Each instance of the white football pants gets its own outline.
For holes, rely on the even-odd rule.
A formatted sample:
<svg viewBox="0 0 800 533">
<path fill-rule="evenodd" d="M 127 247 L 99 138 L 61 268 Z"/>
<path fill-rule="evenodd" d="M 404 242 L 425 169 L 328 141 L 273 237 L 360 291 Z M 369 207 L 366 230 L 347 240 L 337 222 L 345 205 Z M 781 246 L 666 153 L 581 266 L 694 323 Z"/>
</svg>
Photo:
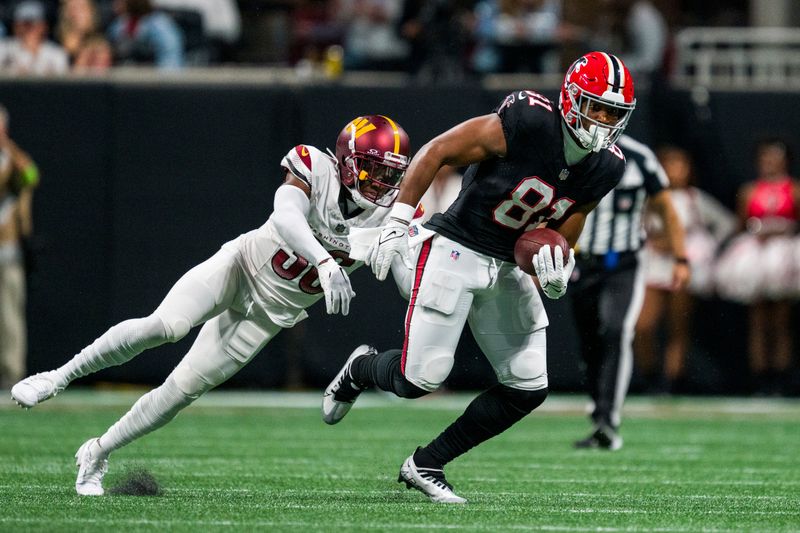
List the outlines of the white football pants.
<svg viewBox="0 0 800 533">
<path fill-rule="evenodd" d="M 443 383 L 453 367 L 455 353 L 465 322 L 469 322 L 474 338 L 493 368 L 500 383 L 510 387 L 525 390 L 537 390 L 547 387 L 546 356 L 546 328 L 548 321 L 541 299 L 531 277 L 518 269 L 514 263 L 505 262 L 474 251 L 441 235 L 436 235 L 423 243 L 418 254 L 407 314 L 401 368 L 407 380 L 424 390 L 433 391 Z"/>
<path fill-rule="evenodd" d="M 242 299 L 247 290 L 246 282 L 234 252 L 222 249 L 209 259 L 184 274 L 173 287 L 153 314 L 144 318 L 128 320 L 116 325 L 58 370 L 65 378 L 64 385 L 75 378 L 129 360 L 145 349 L 181 339 L 195 326 L 205 322 L 191 348 L 163 384 L 138 400 L 131 410 L 99 439 L 103 452 L 108 453 L 165 424 L 181 410 L 205 392 L 227 380 L 248 363 L 282 328 L 263 317 L 256 321 L 246 317 Z"/>
</svg>

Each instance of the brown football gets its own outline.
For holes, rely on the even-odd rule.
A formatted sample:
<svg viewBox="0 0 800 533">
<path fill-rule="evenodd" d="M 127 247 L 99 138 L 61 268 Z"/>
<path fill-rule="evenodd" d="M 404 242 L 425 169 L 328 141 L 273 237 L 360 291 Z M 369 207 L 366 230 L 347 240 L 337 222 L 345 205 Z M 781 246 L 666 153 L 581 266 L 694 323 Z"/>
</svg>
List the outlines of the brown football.
<svg viewBox="0 0 800 533">
<path fill-rule="evenodd" d="M 521 235 L 515 243 L 514 256 L 516 264 L 525 272 L 535 276 L 532 259 L 542 246 L 546 245 L 550 245 L 552 251 L 555 252 L 555 246 L 560 246 L 564 255 L 565 264 L 569 256 L 569 245 L 565 237 L 555 230 L 547 228 L 538 228 L 526 232 Z"/>
</svg>

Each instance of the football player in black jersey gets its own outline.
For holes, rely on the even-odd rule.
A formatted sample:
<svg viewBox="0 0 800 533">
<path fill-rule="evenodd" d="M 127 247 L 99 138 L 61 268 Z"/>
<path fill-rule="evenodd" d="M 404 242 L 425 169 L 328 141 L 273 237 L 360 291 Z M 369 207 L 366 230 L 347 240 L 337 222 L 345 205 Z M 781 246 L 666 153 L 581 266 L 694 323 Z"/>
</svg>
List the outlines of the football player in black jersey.
<svg viewBox="0 0 800 533">
<path fill-rule="evenodd" d="M 409 235 L 422 243 L 414 247 L 416 259 L 402 350 L 378 351 L 366 345 L 357 347 L 325 392 L 322 411 L 325 422 L 333 424 L 342 420 L 361 391 L 373 385 L 404 398 L 416 398 L 436 390 L 449 375 L 462 329 L 467 321 L 477 342 L 497 374 L 498 383 L 474 399 L 463 414 L 427 446 L 418 448 L 402 465 L 399 479 L 437 502 L 460 503 L 467 501 L 455 493 L 443 474 L 443 466 L 480 443 L 503 432 L 541 404 L 547 395 L 546 348 L 545 329 L 549 321 L 532 277 L 523 273 L 514 262 L 513 247 L 518 237 L 525 231 L 544 224 L 561 232 L 572 247 L 576 243 L 588 214 L 621 179 L 625 166 L 624 157 L 614 143 L 625 128 L 635 104 L 632 77 L 621 61 L 612 54 L 594 51 L 576 60 L 566 73 L 558 104 L 535 92 L 523 90 L 512 93 L 490 114 L 467 120 L 428 142 L 413 159 L 388 222 L 365 256 L 379 280 L 385 279 L 394 256 L 409 254 Z M 468 166 L 459 196 L 445 213 L 436 215 L 423 227 L 409 226 L 415 207 L 438 171 L 443 165 Z M 544 295 L 553 299 L 563 297 L 575 262 L 572 248 L 565 260 L 562 249 L 545 246 L 532 261 Z"/>
</svg>

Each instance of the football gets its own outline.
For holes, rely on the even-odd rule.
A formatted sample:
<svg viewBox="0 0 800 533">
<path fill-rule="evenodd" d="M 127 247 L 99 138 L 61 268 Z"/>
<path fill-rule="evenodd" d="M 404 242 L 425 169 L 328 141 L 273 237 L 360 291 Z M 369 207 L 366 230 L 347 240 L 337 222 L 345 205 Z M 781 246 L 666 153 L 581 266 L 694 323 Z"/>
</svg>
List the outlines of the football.
<svg viewBox="0 0 800 533">
<path fill-rule="evenodd" d="M 515 243 L 514 252 L 515 263 L 527 274 L 535 275 L 532 259 L 542 246 L 550 244 L 551 250 L 555 251 L 555 246 L 560 246 L 564 254 L 565 265 L 569 255 L 569 245 L 565 237 L 555 230 L 547 228 L 538 228 L 526 232 L 521 235 Z"/>
</svg>

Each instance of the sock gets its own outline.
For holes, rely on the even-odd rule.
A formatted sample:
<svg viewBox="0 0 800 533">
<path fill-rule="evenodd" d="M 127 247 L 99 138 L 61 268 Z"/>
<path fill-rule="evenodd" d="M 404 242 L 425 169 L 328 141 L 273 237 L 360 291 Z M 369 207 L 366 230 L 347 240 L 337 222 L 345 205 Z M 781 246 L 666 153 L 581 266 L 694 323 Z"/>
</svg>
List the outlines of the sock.
<svg viewBox="0 0 800 533">
<path fill-rule="evenodd" d="M 71 382 L 76 379 L 109 367 L 123 364 L 145 350 L 163 344 L 168 340 L 164 326 L 160 318 L 154 315 L 148 317 L 128 320 L 115 325 L 56 371 L 60 382 L 59 387 L 65 387 Z"/>
<path fill-rule="evenodd" d="M 481 394 L 472 401 L 463 414 L 430 443 L 416 452 L 414 458 L 417 465 L 429 468 L 440 468 L 477 445 L 501 433 L 520 420 L 544 401 L 547 394 L 547 389 L 535 391 L 524 391 L 501 385 L 496 385 Z"/>
<path fill-rule="evenodd" d="M 376 386 L 382 390 L 393 393 L 402 398 L 418 398 L 431 392 L 420 388 L 406 380 L 402 373 L 400 364 L 403 351 L 394 349 L 379 353 L 365 355 L 356 359 L 351 367 L 351 376 L 356 385 L 363 389 Z"/>
<path fill-rule="evenodd" d="M 107 430 L 97 441 L 104 456 L 161 427 L 170 421 L 184 408 L 193 402 L 199 395 L 192 397 L 182 392 L 170 376 L 164 384 L 141 397 L 124 416 Z"/>
</svg>

